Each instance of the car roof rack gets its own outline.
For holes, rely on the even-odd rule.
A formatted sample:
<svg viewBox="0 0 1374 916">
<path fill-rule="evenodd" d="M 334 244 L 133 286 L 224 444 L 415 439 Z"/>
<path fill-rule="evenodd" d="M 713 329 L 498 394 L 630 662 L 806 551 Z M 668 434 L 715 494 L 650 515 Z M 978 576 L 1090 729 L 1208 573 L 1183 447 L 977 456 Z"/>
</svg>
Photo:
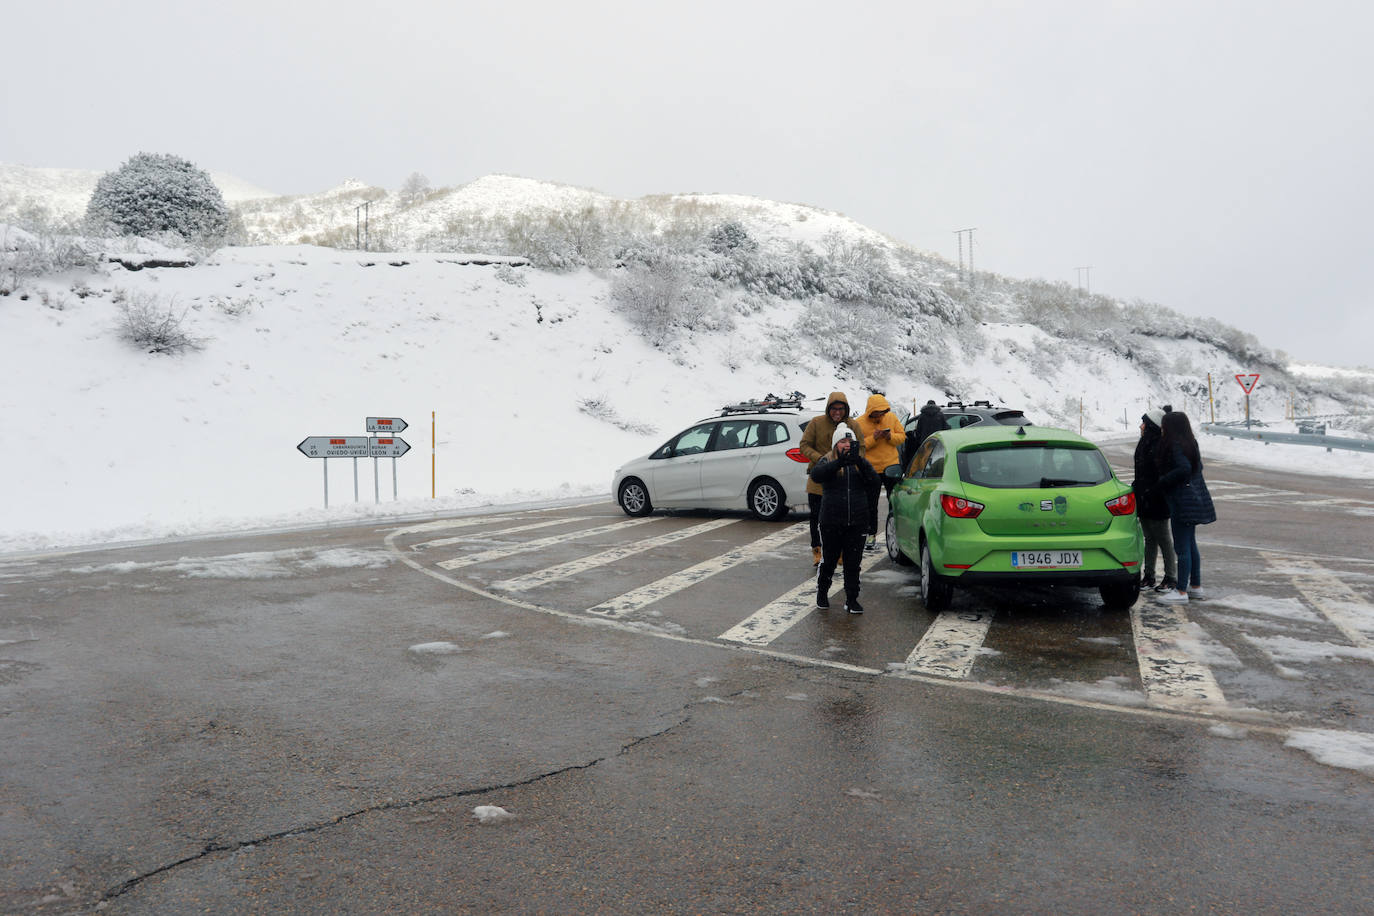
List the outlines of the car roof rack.
<svg viewBox="0 0 1374 916">
<path fill-rule="evenodd" d="M 975 400 L 967 404 L 960 401 L 948 401 L 944 406 L 946 407 L 960 409 L 971 407 L 983 407 L 993 409 L 993 404 L 987 400 Z"/>
<path fill-rule="evenodd" d="M 767 412 L 771 410 L 794 409 L 801 410 L 805 396 L 799 392 L 795 391 L 781 396 L 770 393 L 761 399 L 749 400 L 732 405 L 728 405 L 721 408 L 721 416 L 739 413 L 750 413 Z"/>
</svg>

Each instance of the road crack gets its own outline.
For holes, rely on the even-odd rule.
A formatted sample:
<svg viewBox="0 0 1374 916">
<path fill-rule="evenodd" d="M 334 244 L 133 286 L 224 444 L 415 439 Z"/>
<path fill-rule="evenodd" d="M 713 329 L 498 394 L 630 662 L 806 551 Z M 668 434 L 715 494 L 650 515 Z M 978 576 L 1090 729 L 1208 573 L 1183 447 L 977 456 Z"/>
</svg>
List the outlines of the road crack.
<svg viewBox="0 0 1374 916">
<path fill-rule="evenodd" d="M 253 839 L 208 843 L 195 853 L 132 877 L 105 891 L 99 899 L 99 903 L 109 902 L 133 890 L 146 881 L 217 854 L 236 852 L 280 840 L 304 836 L 332 828 L 369 814 L 403 810 L 435 803 L 528 786 L 569 773 L 591 769 L 608 760 L 623 756 L 643 743 L 664 736 L 691 721 L 691 714 L 684 714 L 677 721 L 656 732 L 640 736 L 622 744 L 617 751 L 583 763 L 561 767 L 512 782 L 438 793 L 400 801 L 388 800 L 339 815 L 325 821 L 268 834 Z"/>
</svg>

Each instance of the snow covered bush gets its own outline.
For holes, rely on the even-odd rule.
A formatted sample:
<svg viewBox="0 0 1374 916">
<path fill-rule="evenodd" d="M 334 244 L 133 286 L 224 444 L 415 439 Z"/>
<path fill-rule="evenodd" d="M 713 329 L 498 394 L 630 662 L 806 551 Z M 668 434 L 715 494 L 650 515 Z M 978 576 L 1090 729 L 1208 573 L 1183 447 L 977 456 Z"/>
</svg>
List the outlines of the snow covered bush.
<svg viewBox="0 0 1374 916">
<path fill-rule="evenodd" d="M 0 225 L 0 295 L 7 295 L 17 290 L 22 280 L 68 270 L 93 268 L 100 262 L 100 252 L 84 238 L 48 230 L 29 232 L 12 226 Z"/>
<path fill-rule="evenodd" d="M 190 335 L 185 326 L 185 310 L 178 314 L 170 305 L 162 305 L 154 295 L 119 291 L 114 298 L 122 317 L 121 336 L 149 353 L 176 354 L 203 348 L 204 340 Z"/>
<path fill-rule="evenodd" d="M 168 154 L 139 153 L 115 170 L 104 175 L 98 181 L 87 208 L 87 221 L 93 229 L 147 237 L 166 232 L 174 232 L 186 240 L 222 238 L 230 228 L 231 217 L 221 193 L 207 174 L 187 160 Z"/>
</svg>

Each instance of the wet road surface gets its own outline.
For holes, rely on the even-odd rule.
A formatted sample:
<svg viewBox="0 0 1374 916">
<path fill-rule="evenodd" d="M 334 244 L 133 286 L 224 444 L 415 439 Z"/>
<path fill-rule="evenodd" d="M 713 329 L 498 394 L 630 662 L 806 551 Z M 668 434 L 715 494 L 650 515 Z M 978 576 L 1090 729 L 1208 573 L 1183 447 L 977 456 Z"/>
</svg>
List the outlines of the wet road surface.
<svg viewBox="0 0 1374 916">
<path fill-rule="evenodd" d="M 732 515 L 682 513 L 632 521 L 607 504 L 0 560 L 0 911 L 7 912 L 752 912 L 1360 912 L 1374 891 L 1374 668 L 1369 485 L 1275 475 L 1211 462 L 1207 474 L 1223 518 L 1200 537 L 1209 600 L 1166 612 L 1144 599 L 1131 614 L 1106 610 L 1092 590 L 961 591 L 947 614 L 929 615 L 917 599 L 914 573 L 877 557 L 864 569 L 865 616 L 813 609 L 805 519 L 771 525 Z M 512 816 L 482 823 L 478 806 L 499 806 Z"/>
</svg>

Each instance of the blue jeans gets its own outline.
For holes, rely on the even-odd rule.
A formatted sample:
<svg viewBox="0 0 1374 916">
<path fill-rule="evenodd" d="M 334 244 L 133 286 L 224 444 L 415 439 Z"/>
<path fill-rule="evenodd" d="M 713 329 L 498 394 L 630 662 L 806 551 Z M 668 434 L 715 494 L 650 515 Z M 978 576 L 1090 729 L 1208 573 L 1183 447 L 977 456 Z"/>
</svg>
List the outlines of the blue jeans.
<svg viewBox="0 0 1374 916">
<path fill-rule="evenodd" d="M 1170 524 L 1177 561 L 1177 581 L 1180 591 L 1190 587 L 1201 587 L 1201 561 L 1196 539 L 1196 525 L 1181 524 L 1171 518 Z"/>
</svg>

